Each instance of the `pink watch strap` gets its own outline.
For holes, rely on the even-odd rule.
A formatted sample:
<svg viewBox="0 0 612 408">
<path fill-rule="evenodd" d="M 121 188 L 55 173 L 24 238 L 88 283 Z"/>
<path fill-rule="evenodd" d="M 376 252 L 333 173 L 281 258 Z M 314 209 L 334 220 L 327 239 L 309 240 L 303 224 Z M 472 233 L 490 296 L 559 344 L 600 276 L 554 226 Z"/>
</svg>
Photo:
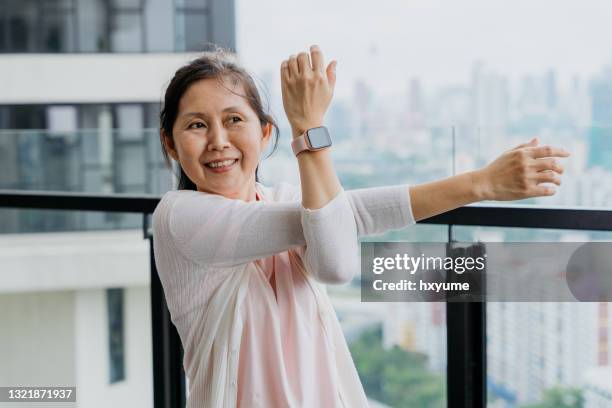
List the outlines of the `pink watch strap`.
<svg viewBox="0 0 612 408">
<path fill-rule="evenodd" d="M 309 147 L 306 141 L 306 135 L 305 133 L 292 140 L 291 145 L 293 152 L 296 156 L 301 152 L 305 150 L 309 150 Z"/>
</svg>

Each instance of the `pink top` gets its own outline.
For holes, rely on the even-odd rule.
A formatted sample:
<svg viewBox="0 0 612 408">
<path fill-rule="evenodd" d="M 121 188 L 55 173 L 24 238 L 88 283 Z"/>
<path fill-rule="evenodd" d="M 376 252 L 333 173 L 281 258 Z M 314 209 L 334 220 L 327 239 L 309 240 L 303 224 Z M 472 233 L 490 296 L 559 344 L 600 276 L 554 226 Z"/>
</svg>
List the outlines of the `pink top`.
<svg viewBox="0 0 612 408">
<path fill-rule="evenodd" d="M 338 393 L 339 387 L 334 375 L 335 367 L 334 355 L 325 335 L 319 316 L 317 304 L 301 267 L 288 250 L 267 258 L 254 261 L 257 278 L 251 279 L 247 295 L 241 309 L 244 321 L 240 351 L 237 388 L 238 392 L 238 407 L 343 407 Z M 360 398 L 363 406 L 367 406 L 363 389 L 357 378 L 353 377 L 355 390 Z M 257 192 L 257 200 L 261 198 Z"/>
<path fill-rule="evenodd" d="M 256 201 L 246 202 L 194 191 L 171 191 L 165 194 L 154 213 L 153 224 L 155 259 L 173 321 L 178 329 L 184 347 L 184 364 L 189 384 L 188 407 L 367 407 L 368 403 L 337 318 L 326 292 L 325 283 L 347 283 L 359 272 L 357 237 L 379 233 L 413 224 L 407 185 L 343 191 L 321 209 L 309 210 L 302 207 L 300 189 L 283 182 L 271 189 L 257 183 Z"/>
</svg>

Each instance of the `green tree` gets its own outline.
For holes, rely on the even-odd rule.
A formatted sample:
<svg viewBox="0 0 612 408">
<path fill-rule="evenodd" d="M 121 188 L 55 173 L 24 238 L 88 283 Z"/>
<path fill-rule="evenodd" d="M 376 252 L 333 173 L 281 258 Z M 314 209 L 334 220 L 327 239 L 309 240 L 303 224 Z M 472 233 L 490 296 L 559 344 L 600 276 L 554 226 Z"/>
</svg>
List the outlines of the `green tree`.
<svg viewBox="0 0 612 408">
<path fill-rule="evenodd" d="M 421 353 L 408 352 L 396 346 L 386 350 L 382 346 L 382 334 L 380 328 L 375 328 L 367 331 L 349 346 L 365 391 L 369 397 L 394 407 L 414 407 L 441 408 L 446 406 L 444 390 L 444 376 L 430 372 L 427 368 L 427 357 Z"/>
<path fill-rule="evenodd" d="M 535 404 L 522 405 L 521 408 L 583 408 L 584 404 L 584 398 L 581 390 L 577 388 L 572 388 L 554 387 L 545 391 L 542 401 Z"/>
</svg>

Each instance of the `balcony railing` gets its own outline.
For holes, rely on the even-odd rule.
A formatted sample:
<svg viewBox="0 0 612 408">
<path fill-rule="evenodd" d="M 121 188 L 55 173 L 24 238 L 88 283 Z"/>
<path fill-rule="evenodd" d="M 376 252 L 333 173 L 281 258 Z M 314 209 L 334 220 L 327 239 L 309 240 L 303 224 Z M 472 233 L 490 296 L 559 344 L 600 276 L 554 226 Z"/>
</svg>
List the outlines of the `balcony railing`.
<svg viewBox="0 0 612 408">
<path fill-rule="evenodd" d="M 153 239 L 150 229 L 150 217 L 161 197 L 150 195 L 113 195 L 11 190 L 0 190 L 0 208 L 39 209 L 113 212 L 142 214 L 143 239 L 148 239 L 150 244 L 150 262 L 153 358 L 154 408 L 185 407 L 185 378 L 182 366 L 182 349 L 177 330 L 171 322 L 160 280 L 157 274 L 153 250 Z M 474 302 L 468 303 L 448 302 L 446 306 L 447 318 L 447 343 L 449 352 L 447 358 L 447 395 L 448 407 L 485 407 L 487 403 L 486 360 L 486 304 Z M 612 231 L 612 210 L 575 208 L 549 208 L 537 206 L 508 206 L 470 205 L 424 220 L 419 223 L 448 225 L 448 240 L 453 241 L 453 225 L 482 226 Z"/>
</svg>

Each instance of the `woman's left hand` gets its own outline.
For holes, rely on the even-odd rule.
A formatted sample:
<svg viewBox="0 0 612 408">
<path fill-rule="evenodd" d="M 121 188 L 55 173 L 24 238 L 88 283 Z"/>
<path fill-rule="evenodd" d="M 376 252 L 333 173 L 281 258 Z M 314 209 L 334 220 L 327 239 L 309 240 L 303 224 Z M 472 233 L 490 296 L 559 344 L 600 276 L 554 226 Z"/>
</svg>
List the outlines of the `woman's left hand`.
<svg viewBox="0 0 612 408">
<path fill-rule="evenodd" d="M 494 161 L 484 168 L 474 172 L 476 188 L 480 199 L 485 200 L 498 200 L 502 201 L 523 199 L 540 196 L 549 196 L 555 194 L 555 188 L 541 184 L 550 183 L 561 185 L 561 175 L 564 169 L 555 157 L 568 157 L 570 153 L 560 148 L 551 146 L 537 146 L 539 141 L 535 138 L 529 142 L 522 144 L 504 153 Z"/>
<path fill-rule="evenodd" d="M 294 138 L 310 128 L 321 126 L 326 112 L 332 99 L 336 78 L 335 70 L 337 61 L 333 61 L 325 68 L 323 55 L 319 47 L 314 45 L 310 47 L 310 55 L 304 51 L 297 56 L 293 55 L 281 64 L 281 82 L 283 105 L 292 129 Z"/>
</svg>

